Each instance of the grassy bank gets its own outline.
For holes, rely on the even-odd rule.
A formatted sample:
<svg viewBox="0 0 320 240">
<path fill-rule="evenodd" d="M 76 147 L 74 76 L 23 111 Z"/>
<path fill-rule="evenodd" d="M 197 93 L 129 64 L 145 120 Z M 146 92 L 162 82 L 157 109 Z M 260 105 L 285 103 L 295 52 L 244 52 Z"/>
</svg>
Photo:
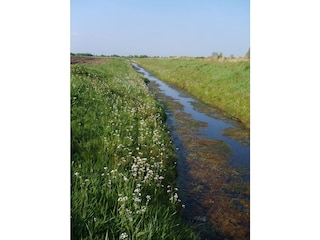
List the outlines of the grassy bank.
<svg viewBox="0 0 320 240">
<path fill-rule="evenodd" d="M 176 173 L 176 158 L 170 136 L 164 124 L 165 115 L 162 106 L 158 104 L 146 88 L 142 78 L 134 71 L 126 60 L 118 59 L 97 65 L 79 65 L 71 66 L 71 204 L 71 227 L 72 239 L 197 239 L 192 230 L 182 223 L 179 213 L 183 206 L 179 199 L 178 192 L 175 185 Z"/>
<path fill-rule="evenodd" d="M 135 59 L 136 62 L 159 78 L 170 83 L 177 85 L 191 94 L 212 106 L 220 109 L 229 116 L 236 118 L 244 124 L 248 128 L 250 128 L 250 61 L 205 61 L 197 59 Z"/>
</svg>

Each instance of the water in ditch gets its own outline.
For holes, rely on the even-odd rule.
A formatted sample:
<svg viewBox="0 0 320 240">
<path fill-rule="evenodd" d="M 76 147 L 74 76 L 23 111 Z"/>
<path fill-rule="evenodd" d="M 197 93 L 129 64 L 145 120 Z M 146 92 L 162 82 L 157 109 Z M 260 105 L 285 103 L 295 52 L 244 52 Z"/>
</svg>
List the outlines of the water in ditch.
<svg viewBox="0 0 320 240">
<path fill-rule="evenodd" d="M 160 80 L 135 63 L 133 68 L 150 81 L 148 87 L 158 101 L 165 106 L 167 117 L 167 125 L 171 133 L 178 157 L 178 177 L 179 197 L 185 206 L 183 213 L 185 220 L 192 223 L 203 239 L 232 239 L 241 240 L 250 238 L 250 138 L 249 130 L 245 128 L 238 122 L 225 116 L 222 112 L 207 105 L 183 91 Z"/>
</svg>

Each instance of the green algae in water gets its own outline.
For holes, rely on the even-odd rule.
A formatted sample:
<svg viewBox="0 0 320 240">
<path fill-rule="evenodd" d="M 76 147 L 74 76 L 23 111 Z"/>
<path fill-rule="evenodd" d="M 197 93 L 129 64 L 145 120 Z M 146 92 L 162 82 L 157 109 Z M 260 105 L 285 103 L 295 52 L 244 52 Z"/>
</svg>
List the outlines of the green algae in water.
<svg viewBox="0 0 320 240">
<path fill-rule="evenodd" d="M 224 235 L 224 239 L 248 239 L 250 232 L 250 197 L 250 191 L 249 182 L 245 182 L 242 178 L 243 175 L 249 175 L 248 169 L 245 168 L 230 166 L 228 160 L 232 153 L 231 147 L 225 142 L 221 140 L 215 139 L 204 138 L 200 136 L 199 128 L 203 127 L 207 127 L 207 123 L 194 120 L 190 114 L 184 112 L 184 106 L 171 97 L 166 95 L 160 91 L 155 83 L 152 87 L 150 81 L 150 88 L 153 87 L 153 91 L 157 99 L 164 105 L 166 109 L 170 110 L 176 122 L 171 128 L 180 136 L 184 136 L 181 140 L 183 146 L 186 151 L 186 157 L 185 162 L 189 170 L 190 181 L 184 186 L 188 195 L 194 202 L 192 205 L 192 211 L 202 218 L 205 217 L 207 222 L 201 222 L 211 229 L 208 224 L 212 225 L 216 231 Z M 195 109 L 208 115 L 214 118 L 223 120 L 231 123 L 235 122 L 219 111 L 201 103 L 191 102 Z M 229 128 L 223 131 L 223 135 L 239 141 L 245 146 L 250 144 L 249 139 L 249 131 L 242 131 L 235 128 Z M 214 236 L 217 240 L 215 233 L 211 232 L 209 236 Z M 201 232 L 205 232 L 203 228 Z"/>
<path fill-rule="evenodd" d="M 250 144 L 250 131 L 247 129 L 240 129 L 229 127 L 231 128 L 226 128 L 222 130 L 222 134 L 225 136 L 226 136 L 237 141 L 244 146 L 249 146 Z"/>
</svg>

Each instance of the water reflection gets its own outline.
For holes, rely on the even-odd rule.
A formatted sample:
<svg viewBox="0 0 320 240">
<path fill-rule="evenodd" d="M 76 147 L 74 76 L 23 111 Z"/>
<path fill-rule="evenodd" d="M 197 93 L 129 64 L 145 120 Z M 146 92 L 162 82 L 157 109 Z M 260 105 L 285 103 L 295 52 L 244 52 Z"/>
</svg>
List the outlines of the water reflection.
<svg viewBox="0 0 320 240">
<path fill-rule="evenodd" d="M 228 118 L 219 111 L 205 104 L 175 87 L 163 82 L 136 64 L 132 64 L 134 68 L 150 81 L 148 87 L 158 100 L 166 107 L 167 118 L 167 125 L 170 130 L 174 143 L 177 147 L 178 163 L 178 183 L 180 191 L 180 197 L 186 206 L 184 213 L 185 218 L 197 226 L 204 239 L 249 239 L 250 229 L 250 148 L 249 131 L 245 129 L 237 122 Z"/>
</svg>

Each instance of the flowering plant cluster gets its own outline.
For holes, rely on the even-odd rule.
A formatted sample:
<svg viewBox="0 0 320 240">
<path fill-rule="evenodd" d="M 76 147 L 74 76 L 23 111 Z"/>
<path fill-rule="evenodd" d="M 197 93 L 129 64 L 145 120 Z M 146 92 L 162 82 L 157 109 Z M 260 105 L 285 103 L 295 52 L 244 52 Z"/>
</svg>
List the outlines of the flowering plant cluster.
<svg viewBox="0 0 320 240">
<path fill-rule="evenodd" d="M 73 239 L 164 239 L 191 239 L 196 238 L 190 228 L 183 224 L 180 217 L 177 213 L 184 206 L 179 198 L 176 186 L 176 158 L 173 145 L 168 131 L 164 123 L 165 115 L 163 107 L 158 103 L 148 91 L 143 80 L 131 67 L 129 63 L 121 59 L 112 61 L 99 65 L 76 65 L 71 68 L 71 203 L 71 226 Z"/>
</svg>

